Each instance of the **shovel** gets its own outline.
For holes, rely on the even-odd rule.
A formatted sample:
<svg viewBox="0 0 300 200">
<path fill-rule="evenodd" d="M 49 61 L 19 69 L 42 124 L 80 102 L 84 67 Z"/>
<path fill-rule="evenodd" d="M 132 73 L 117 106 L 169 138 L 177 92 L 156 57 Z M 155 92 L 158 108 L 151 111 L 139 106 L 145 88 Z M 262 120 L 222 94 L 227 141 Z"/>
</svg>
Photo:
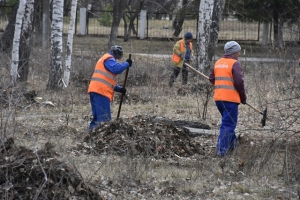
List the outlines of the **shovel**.
<svg viewBox="0 0 300 200">
<path fill-rule="evenodd" d="M 125 95 L 121 94 L 121 98 L 118 111 L 117 118 L 118 119 L 120 115 L 121 107 L 122 107 L 123 97 Z M 129 69 L 130 68 L 127 68 L 125 76 L 124 85 L 123 83 L 123 88 L 125 88 L 127 80 Z M 131 59 L 131 54 L 129 54 L 129 59 Z"/>
<path fill-rule="evenodd" d="M 263 111 L 262 112 L 258 110 L 258 109 L 247 103 L 245 104 L 247 105 L 251 108 L 258 112 L 259 113 L 263 115 L 263 117 L 261 121 L 261 124 L 263 128 L 266 124 L 267 114 L 267 108 Z M 197 70 L 187 63 L 185 63 L 183 64 L 191 69 L 191 70 L 200 75 L 208 80 L 209 78 L 209 77 L 202 73 Z"/>
</svg>

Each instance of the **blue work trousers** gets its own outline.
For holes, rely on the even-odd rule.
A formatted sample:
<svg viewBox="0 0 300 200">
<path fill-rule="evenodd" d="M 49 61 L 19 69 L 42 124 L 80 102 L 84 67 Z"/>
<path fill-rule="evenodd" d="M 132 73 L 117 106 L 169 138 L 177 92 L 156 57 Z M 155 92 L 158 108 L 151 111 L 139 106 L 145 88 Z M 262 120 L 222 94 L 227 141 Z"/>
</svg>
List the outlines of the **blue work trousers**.
<svg viewBox="0 0 300 200">
<path fill-rule="evenodd" d="M 109 101 L 109 98 L 104 96 L 97 93 L 91 92 L 90 95 L 90 100 L 92 111 L 93 118 L 91 122 L 90 123 L 89 130 L 91 130 L 102 122 L 106 122 L 111 120 L 110 99 Z"/>
<path fill-rule="evenodd" d="M 235 129 L 237 124 L 238 116 L 238 103 L 229 102 L 223 101 L 215 101 L 216 105 L 222 117 L 222 120 L 220 128 L 220 132 L 218 138 L 216 147 L 217 153 L 217 155 L 222 156 L 226 155 L 226 154 L 228 150 L 232 150 L 236 147 L 237 143 L 237 138 L 235 134 Z"/>
</svg>

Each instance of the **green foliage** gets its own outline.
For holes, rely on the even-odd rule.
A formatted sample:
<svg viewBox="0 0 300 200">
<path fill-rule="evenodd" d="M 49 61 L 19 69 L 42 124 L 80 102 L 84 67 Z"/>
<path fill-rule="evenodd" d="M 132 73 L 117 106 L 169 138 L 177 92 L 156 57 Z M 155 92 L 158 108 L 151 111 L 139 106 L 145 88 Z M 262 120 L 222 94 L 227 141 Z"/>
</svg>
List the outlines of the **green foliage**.
<svg viewBox="0 0 300 200">
<path fill-rule="evenodd" d="M 14 5 L 15 3 L 19 3 L 19 0 L 7 0 L 6 2 L 11 5 Z"/>
<path fill-rule="evenodd" d="M 299 15 L 300 3 L 296 0 L 239 0 L 233 1 L 231 0 L 227 0 L 226 3 L 224 12 L 229 15 L 237 17 L 239 20 L 244 21 L 250 22 L 257 21 L 271 22 L 274 17 L 274 13 L 278 13 L 278 17 L 286 21 L 293 21 L 297 20 Z"/>
<path fill-rule="evenodd" d="M 14 7 L 2 7 L 1 10 L 1 15 L 7 15 L 7 16 L 11 15 L 12 11 L 12 8 Z M 19 1 L 17 0 L 7 0 L 6 3 L 7 1 L 7 5 L 13 6 L 17 3 L 19 3 Z"/>
<path fill-rule="evenodd" d="M 100 24 L 100 25 L 108 27 L 112 25 L 112 13 L 113 9 L 111 5 L 107 5 L 104 9 L 104 12 L 102 12 L 97 20 Z"/>
</svg>

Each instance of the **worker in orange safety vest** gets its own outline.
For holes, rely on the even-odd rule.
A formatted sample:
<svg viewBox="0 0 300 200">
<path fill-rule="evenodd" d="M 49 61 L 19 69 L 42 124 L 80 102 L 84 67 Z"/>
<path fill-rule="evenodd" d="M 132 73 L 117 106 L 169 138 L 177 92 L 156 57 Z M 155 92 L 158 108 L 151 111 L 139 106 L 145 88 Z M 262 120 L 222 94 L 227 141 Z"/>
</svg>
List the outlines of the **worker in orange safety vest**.
<svg viewBox="0 0 300 200">
<path fill-rule="evenodd" d="M 216 106 L 222 117 L 222 121 L 220 126 L 220 130 L 216 146 L 216 152 L 218 156 L 223 156 L 227 154 L 228 150 L 232 150 L 237 147 L 237 143 L 238 143 L 235 131 L 238 119 L 238 107 L 239 103 L 246 104 L 246 99 L 247 99 L 245 91 L 243 73 L 241 65 L 238 59 L 241 49 L 240 45 L 234 41 L 230 41 L 225 44 L 224 49 L 225 53 L 221 59 L 217 60 L 209 76 L 209 80 L 214 86 L 214 99 Z"/>
<path fill-rule="evenodd" d="M 182 70 L 182 83 L 183 85 L 187 84 L 188 78 L 188 73 L 187 66 L 184 65 L 184 61 L 185 62 L 189 64 L 191 60 L 193 55 L 193 51 L 192 42 L 193 36 L 191 32 L 187 32 L 184 34 L 184 38 L 176 42 L 173 48 L 172 61 L 173 67 L 173 71 L 169 80 L 169 87 L 172 87 L 181 70 Z"/>
<path fill-rule="evenodd" d="M 116 45 L 111 47 L 110 52 L 104 54 L 98 61 L 95 67 L 88 89 L 88 93 L 90 96 L 90 100 L 92 111 L 93 118 L 90 123 L 89 131 L 92 131 L 95 127 L 99 126 L 101 122 L 106 122 L 111 120 L 111 113 L 110 104 L 113 100 L 114 92 L 119 92 L 124 95 L 126 93 L 126 89 L 121 87 L 117 84 L 117 80 L 118 74 L 120 74 L 125 70 L 129 68 L 132 64 L 132 60 L 127 58 L 126 62 L 120 63 L 116 61 L 121 59 L 123 55 L 123 50 L 121 46 Z"/>
</svg>

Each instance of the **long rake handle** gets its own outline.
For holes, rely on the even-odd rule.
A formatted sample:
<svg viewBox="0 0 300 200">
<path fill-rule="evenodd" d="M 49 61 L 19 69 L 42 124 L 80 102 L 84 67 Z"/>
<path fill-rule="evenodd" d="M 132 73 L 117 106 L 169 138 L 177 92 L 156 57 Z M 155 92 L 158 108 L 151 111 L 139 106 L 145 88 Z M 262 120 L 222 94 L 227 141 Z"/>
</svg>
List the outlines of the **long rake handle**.
<svg viewBox="0 0 300 200">
<path fill-rule="evenodd" d="M 209 77 L 202 73 L 197 70 L 187 63 L 184 63 L 184 65 L 186 65 L 188 67 L 193 71 L 198 74 L 207 79 L 209 79 Z M 263 115 L 264 115 L 263 112 L 262 112 L 253 106 L 247 103 L 246 102 L 247 105 L 259 113 Z"/>
<path fill-rule="evenodd" d="M 121 93 L 121 98 L 118 111 L 117 118 L 118 119 L 119 118 L 122 105 L 124 95 L 122 94 Z M 124 85 L 123 83 L 123 88 L 125 88 L 127 80 L 129 69 L 130 68 L 127 68 L 125 76 Z M 131 59 L 131 54 L 129 54 L 129 59 Z"/>
<path fill-rule="evenodd" d="M 262 112 L 253 106 L 247 103 L 246 102 L 247 105 L 259 113 L 263 115 L 264 115 L 263 112 Z"/>
<path fill-rule="evenodd" d="M 267 110 L 266 110 L 263 112 L 262 112 L 253 106 L 247 103 L 245 104 L 247 105 L 259 113 L 263 115 L 262 124 L 262 126 L 265 126 L 265 122 L 267 118 L 266 115 Z M 209 80 L 209 77 L 202 73 L 197 70 L 187 63 L 184 62 L 184 65 L 188 67 L 194 72 L 200 75 L 208 80 Z M 166 36 L 171 43 L 173 41 L 169 40 L 171 39 Z"/>
<path fill-rule="evenodd" d="M 209 77 L 202 73 L 197 70 L 187 63 L 185 63 L 183 64 L 191 69 L 191 70 L 200 75 L 207 79 L 209 79 Z"/>
</svg>

